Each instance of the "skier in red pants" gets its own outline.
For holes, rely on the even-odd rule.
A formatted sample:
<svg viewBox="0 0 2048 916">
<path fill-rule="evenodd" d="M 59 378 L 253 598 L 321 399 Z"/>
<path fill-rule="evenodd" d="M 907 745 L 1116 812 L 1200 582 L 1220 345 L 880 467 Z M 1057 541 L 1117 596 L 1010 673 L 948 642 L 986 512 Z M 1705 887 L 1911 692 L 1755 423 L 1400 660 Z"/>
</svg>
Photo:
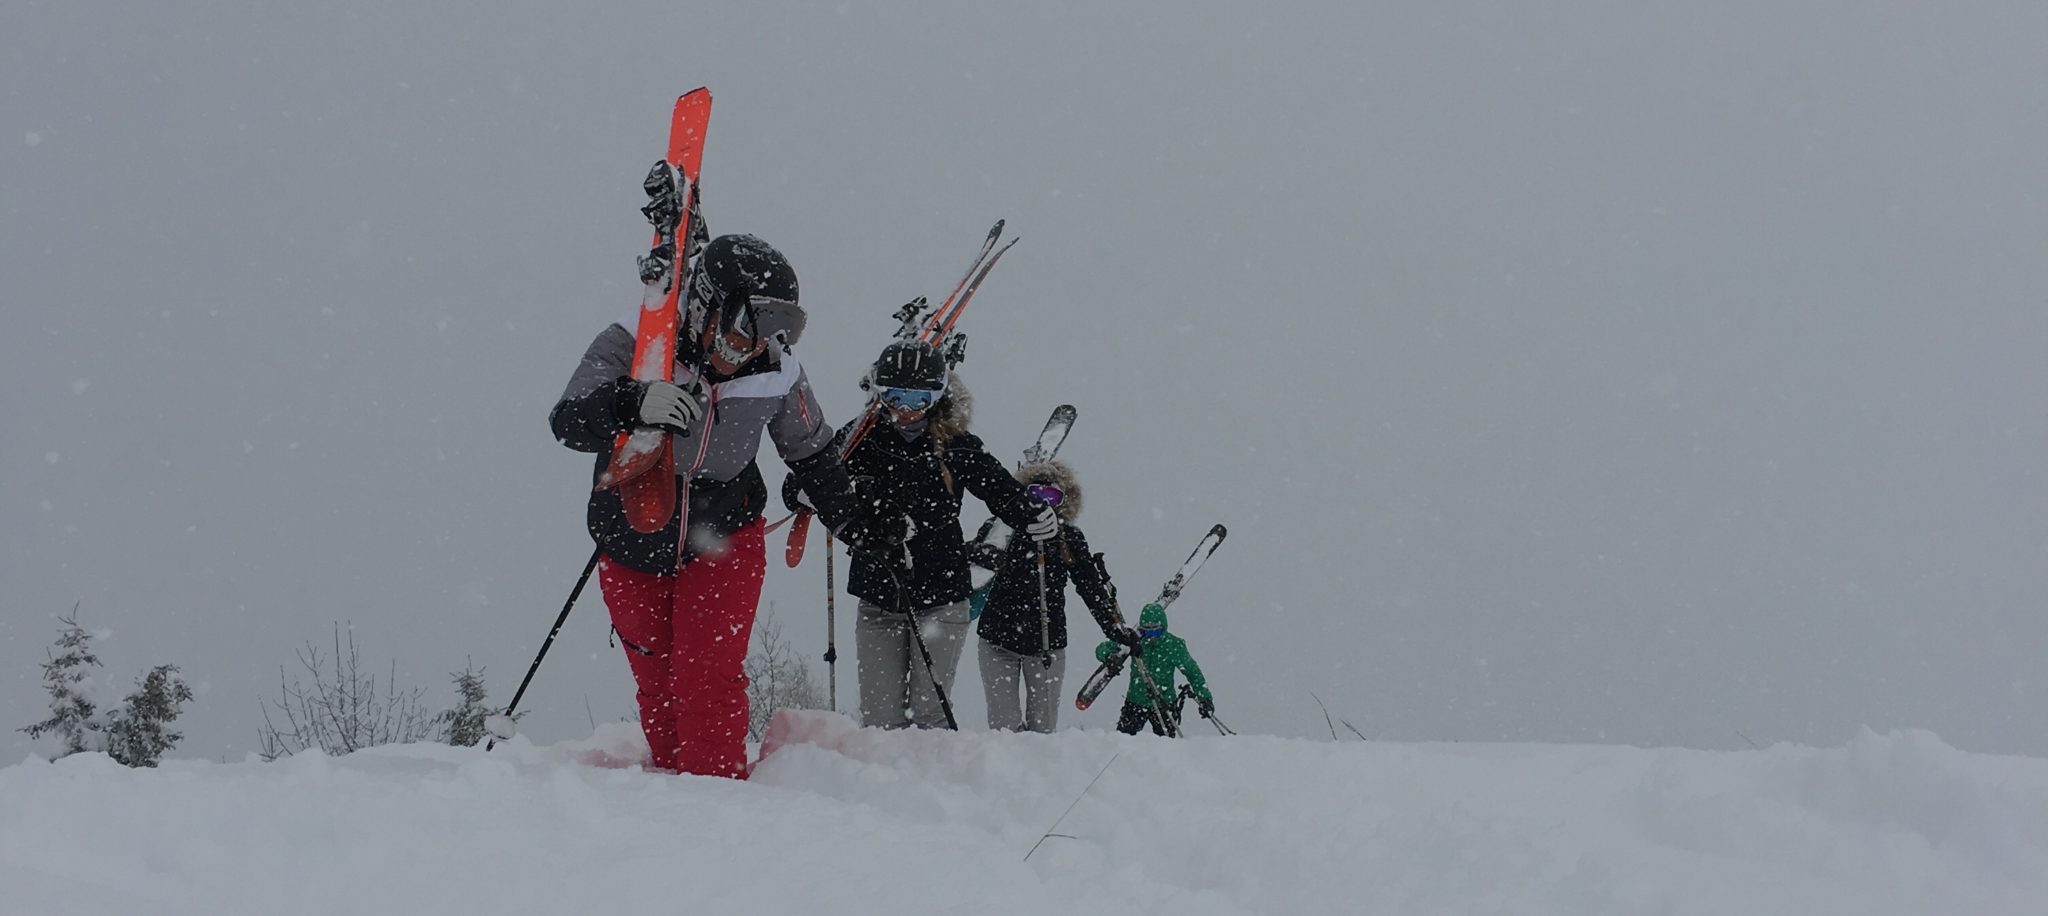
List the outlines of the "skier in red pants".
<svg viewBox="0 0 2048 916">
<path fill-rule="evenodd" d="M 748 705 L 744 663 L 766 568 L 762 514 L 768 493 L 754 457 L 764 430 L 830 530 L 851 547 L 896 556 L 907 535 L 908 520 L 861 512 L 832 442 L 835 428 L 824 416 L 793 350 L 805 324 L 794 272 L 780 253 L 751 235 L 726 235 L 708 242 L 690 272 L 687 308 L 675 358 L 674 383 L 636 381 L 628 375 L 636 338 L 625 321 L 607 326 L 587 348 L 549 420 L 556 438 L 572 449 L 597 453 L 596 472 L 605 470 L 617 432 L 637 426 L 657 426 L 673 433 L 678 501 L 665 529 L 645 535 L 629 527 L 617 488 L 592 491 L 586 524 L 601 553 L 598 579 L 637 685 L 641 720 L 655 769 L 745 778 Z"/>
</svg>

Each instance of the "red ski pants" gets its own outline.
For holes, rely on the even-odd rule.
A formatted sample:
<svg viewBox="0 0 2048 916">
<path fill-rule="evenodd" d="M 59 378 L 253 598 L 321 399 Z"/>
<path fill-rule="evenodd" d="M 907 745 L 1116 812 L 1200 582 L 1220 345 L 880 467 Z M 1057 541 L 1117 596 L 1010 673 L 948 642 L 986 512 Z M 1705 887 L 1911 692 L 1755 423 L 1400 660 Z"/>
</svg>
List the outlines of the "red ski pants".
<svg viewBox="0 0 2048 916">
<path fill-rule="evenodd" d="M 636 571 L 606 558 L 599 565 L 601 588 L 637 686 L 641 721 L 655 767 L 685 773 L 745 778 L 747 771 L 746 740 L 749 708 L 744 665 L 765 573 L 764 525 L 758 520 L 729 537 L 724 553 L 700 552 L 671 576 Z"/>
</svg>

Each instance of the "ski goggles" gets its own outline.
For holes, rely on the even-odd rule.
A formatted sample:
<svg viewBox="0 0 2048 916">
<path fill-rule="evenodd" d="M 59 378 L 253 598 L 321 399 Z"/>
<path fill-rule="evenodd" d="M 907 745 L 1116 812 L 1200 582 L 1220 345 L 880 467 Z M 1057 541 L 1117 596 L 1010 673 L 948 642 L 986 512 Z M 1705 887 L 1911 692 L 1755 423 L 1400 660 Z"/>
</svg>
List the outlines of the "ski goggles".
<svg viewBox="0 0 2048 916">
<path fill-rule="evenodd" d="M 1063 502 L 1064 494 L 1062 489 L 1055 485 L 1039 483 L 1034 483 L 1027 486 L 1028 491 L 1034 496 L 1051 506 L 1057 507 Z"/>
<path fill-rule="evenodd" d="M 700 268 L 692 272 L 690 287 L 691 298 L 694 304 L 701 307 L 707 315 L 715 316 L 715 325 L 721 333 L 736 331 L 749 336 L 754 336 L 751 296 L 744 292 L 729 294 L 712 282 L 707 271 Z"/>
<path fill-rule="evenodd" d="M 929 408 L 938 398 L 941 392 L 932 390 L 882 387 L 878 392 L 878 399 L 892 408 L 907 410 L 923 410 Z"/>
<path fill-rule="evenodd" d="M 1140 628 L 1138 631 L 1141 637 L 1148 639 L 1154 639 L 1162 636 L 1165 632 L 1165 627 L 1150 627 L 1148 628 Z"/>
</svg>

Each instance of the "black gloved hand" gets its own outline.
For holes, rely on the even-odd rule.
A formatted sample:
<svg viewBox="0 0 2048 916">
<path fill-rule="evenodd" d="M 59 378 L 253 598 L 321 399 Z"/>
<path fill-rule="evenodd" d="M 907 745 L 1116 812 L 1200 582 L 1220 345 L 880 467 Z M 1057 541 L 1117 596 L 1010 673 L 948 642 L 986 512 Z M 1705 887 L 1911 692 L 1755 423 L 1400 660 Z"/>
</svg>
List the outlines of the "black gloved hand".
<svg viewBox="0 0 2048 916">
<path fill-rule="evenodd" d="M 1208 697 L 1202 697 L 1198 696 L 1197 699 L 1199 713 L 1202 717 L 1207 718 L 1212 717 L 1215 710 L 1213 699 Z"/>
<path fill-rule="evenodd" d="M 997 571 L 1000 567 L 1003 554 L 992 545 L 983 543 L 968 545 L 968 560 L 971 565 L 990 571 Z"/>
<path fill-rule="evenodd" d="M 1117 626 L 1111 628 L 1106 634 L 1108 639 L 1121 645 L 1135 649 L 1142 644 L 1142 637 L 1135 628 L 1127 626 Z"/>
<path fill-rule="evenodd" d="M 907 514 L 874 514 L 845 525 L 835 534 L 855 551 L 872 555 L 891 565 L 908 568 L 912 565 L 906 544 L 916 533 L 916 524 Z"/>
<path fill-rule="evenodd" d="M 781 488 L 781 495 L 786 511 L 793 513 L 808 512 L 815 514 L 816 507 L 798 483 L 796 473 L 785 476 Z"/>
</svg>

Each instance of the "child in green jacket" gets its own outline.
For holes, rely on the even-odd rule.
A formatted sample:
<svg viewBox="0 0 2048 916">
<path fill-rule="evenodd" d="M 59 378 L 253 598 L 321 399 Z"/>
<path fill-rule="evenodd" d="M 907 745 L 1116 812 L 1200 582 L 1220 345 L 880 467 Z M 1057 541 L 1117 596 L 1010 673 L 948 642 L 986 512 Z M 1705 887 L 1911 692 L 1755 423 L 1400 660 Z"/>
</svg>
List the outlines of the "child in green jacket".
<svg viewBox="0 0 2048 916">
<path fill-rule="evenodd" d="M 1134 663 L 1125 700 L 1116 726 L 1121 733 L 1134 735 L 1149 722 L 1154 734 L 1167 735 L 1167 725 L 1154 715 L 1155 703 L 1162 715 L 1171 716 L 1176 694 L 1175 671 L 1185 671 L 1202 716 L 1212 715 L 1214 708 L 1213 699 L 1200 669 L 1181 638 L 1167 632 L 1167 617 L 1163 607 L 1155 603 L 1146 605 L 1140 613 L 1138 631 L 1142 639 L 1142 661 L 1145 670 L 1141 674 Z M 1096 650 L 1097 661 L 1106 661 L 1121 648 L 1117 642 L 1103 641 Z"/>
</svg>

